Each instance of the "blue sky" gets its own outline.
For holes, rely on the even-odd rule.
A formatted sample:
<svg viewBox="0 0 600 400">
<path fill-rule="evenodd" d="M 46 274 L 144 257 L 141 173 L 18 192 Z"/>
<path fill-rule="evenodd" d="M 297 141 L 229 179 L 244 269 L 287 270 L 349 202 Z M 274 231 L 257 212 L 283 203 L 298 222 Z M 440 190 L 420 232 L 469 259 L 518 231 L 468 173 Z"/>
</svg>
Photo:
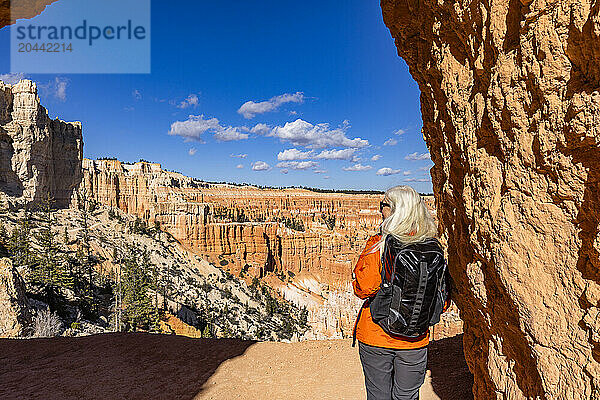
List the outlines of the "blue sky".
<svg viewBox="0 0 600 400">
<path fill-rule="evenodd" d="M 84 155 L 91 158 L 114 157 L 126 161 L 136 161 L 141 158 L 161 163 L 163 167 L 205 180 L 239 182 L 276 186 L 302 185 L 323 188 L 384 190 L 396 184 L 409 184 L 422 192 L 431 192 L 428 151 L 422 137 L 418 87 L 409 74 L 406 64 L 397 55 L 393 40 L 383 22 L 378 2 L 349 0 L 342 3 L 330 1 L 278 2 L 269 1 L 235 2 L 196 1 L 180 2 L 152 2 L 151 25 L 151 74 L 25 74 L 39 84 L 42 102 L 52 117 L 82 121 L 84 129 Z M 0 51 L 9 54 L 9 27 L 0 30 Z M 13 78 L 7 56 L 0 59 L 0 74 L 6 79 Z M 56 11 L 69 6 L 68 0 L 50 5 Z"/>
</svg>

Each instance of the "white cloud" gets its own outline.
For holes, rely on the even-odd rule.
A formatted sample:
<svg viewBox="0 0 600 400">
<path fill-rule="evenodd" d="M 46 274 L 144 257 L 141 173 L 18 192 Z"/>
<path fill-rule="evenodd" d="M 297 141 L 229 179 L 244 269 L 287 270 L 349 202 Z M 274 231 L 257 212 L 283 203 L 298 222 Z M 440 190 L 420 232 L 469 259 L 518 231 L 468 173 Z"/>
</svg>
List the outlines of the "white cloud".
<svg viewBox="0 0 600 400">
<path fill-rule="evenodd" d="M 6 74 L 0 74 L 0 81 L 2 81 L 6 83 L 7 84 L 13 85 L 17 83 L 22 79 L 26 79 L 24 73 L 8 73 Z"/>
<path fill-rule="evenodd" d="M 278 153 L 277 158 L 278 160 L 283 161 L 313 159 L 343 160 L 349 160 L 356 161 L 359 159 L 354 154 L 358 149 L 354 148 L 335 150 L 337 149 L 328 150 L 324 150 L 315 155 L 313 150 L 307 151 L 302 151 L 295 148 L 287 149 L 282 152 Z"/>
<path fill-rule="evenodd" d="M 364 171 L 372 169 L 372 166 L 368 165 L 363 165 L 359 163 L 358 163 L 348 167 L 341 168 L 345 171 Z"/>
<path fill-rule="evenodd" d="M 189 94 L 187 98 L 180 102 L 177 106 L 177 108 L 186 109 L 184 108 L 190 107 L 194 107 L 198 105 L 199 103 L 199 99 L 197 95 L 195 94 Z"/>
<path fill-rule="evenodd" d="M 406 131 L 402 129 L 397 129 L 399 130 L 394 131 L 394 134 L 400 136 L 404 134 L 405 132 L 406 134 Z"/>
<path fill-rule="evenodd" d="M 47 96 L 52 96 L 62 102 L 66 101 L 67 93 L 67 88 L 69 81 L 68 79 L 64 78 L 55 77 L 54 80 L 49 81 L 44 84 L 37 84 L 38 88 Z"/>
<path fill-rule="evenodd" d="M 295 148 L 291 148 L 278 153 L 277 158 L 280 161 L 302 160 L 307 159 L 312 157 L 313 151 L 303 152 Z"/>
<path fill-rule="evenodd" d="M 242 159 L 247 157 L 247 154 L 230 154 L 230 157 L 235 158 L 242 158 Z"/>
<path fill-rule="evenodd" d="M 387 140 L 382 144 L 385 146 L 393 146 L 397 144 L 398 142 L 398 141 L 392 138 L 391 138 Z"/>
<path fill-rule="evenodd" d="M 271 168 L 270 165 L 263 161 L 256 161 L 256 162 L 252 164 L 252 170 L 257 171 L 265 171 L 270 169 Z"/>
<path fill-rule="evenodd" d="M 271 128 L 267 125 L 263 123 L 260 123 L 256 125 L 249 131 L 252 133 L 262 135 L 268 135 L 270 132 L 271 134 Z"/>
<path fill-rule="evenodd" d="M 431 180 L 426 178 L 408 178 L 403 181 L 407 182 L 431 182 Z"/>
<path fill-rule="evenodd" d="M 378 154 L 377 154 L 371 157 L 372 162 L 373 161 L 379 161 L 377 160 L 381 159 L 382 156 Z"/>
<path fill-rule="evenodd" d="M 284 174 L 288 174 L 289 172 L 289 170 L 287 169 L 281 169 L 280 172 Z"/>
<path fill-rule="evenodd" d="M 304 100 L 304 94 L 301 92 L 297 92 L 293 94 L 288 93 L 273 97 L 269 100 L 260 102 L 248 101 L 241 106 L 238 110 L 238 113 L 242 115 L 247 119 L 253 118 L 256 114 L 260 114 L 276 110 L 280 105 L 287 103 L 302 103 Z"/>
<path fill-rule="evenodd" d="M 326 179 L 330 179 L 330 176 L 325 176 L 322 178 Z"/>
<path fill-rule="evenodd" d="M 311 148 L 324 148 L 337 146 L 342 147 L 358 148 L 368 146 L 368 140 L 358 138 L 350 139 L 346 137 L 345 133 L 349 125 L 345 124 L 342 127 L 331 129 L 327 123 L 322 123 L 314 125 L 301 119 L 298 119 L 292 122 L 287 122 L 283 127 L 277 126 L 268 133 L 268 136 L 278 137 L 282 141 L 288 141 L 295 145 Z M 260 125 L 253 127 L 253 131 Z M 263 125 L 259 130 L 263 130 Z"/>
<path fill-rule="evenodd" d="M 426 166 L 421 167 L 420 166 L 419 171 L 429 171 L 432 167 L 432 165 L 428 165 Z"/>
<path fill-rule="evenodd" d="M 137 100 L 140 100 L 142 97 L 141 91 L 137 89 L 134 89 L 132 92 L 132 97 Z"/>
<path fill-rule="evenodd" d="M 314 158 L 319 159 L 343 160 L 351 160 L 355 161 L 357 159 L 354 155 L 357 149 L 355 148 L 347 148 L 349 149 L 334 150 L 336 149 L 330 150 L 323 150 Z"/>
<path fill-rule="evenodd" d="M 60 78 L 56 77 L 55 80 L 54 85 L 55 93 L 55 97 L 62 101 L 66 101 L 66 91 L 68 83 L 67 79 L 63 78 Z"/>
<path fill-rule="evenodd" d="M 201 135 L 206 132 L 213 132 L 216 140 L 223 141 L 229 141 L 247 139 L 249 135 L 241 132 L 239 127 L 223 127 L 217 118 L 204 119 L 204 115 L 189 115 L 187 120 L 183 121 L 177 121 L 171 124 L 171 128 L 167 134 L 180 136 L 188 140 L 194 140 L 202 142 Z"/>
<path fill-rule="evenodd" d="M 395 170 L 391 168 L 387 167 L 383 167 L 385 168 L 380 168 L 376 173 L 376 175 L 383 176 L 387 176 L 397 174 L 403 171 L 399 170 Z"/>
<path fill-rule="evenodd" d="M 196 154 L 197 150 L 196 148 L 190 148 L 188 152 L 189 155 L 192 156 Z"/>
<path fill-rule="evenodd" d="M 239 169 L 243 169 L 244 167 L 244 165 L 243 164 L 240 164 L 236 165 L 236 168 Z"/>
<path fill-rule="evenodd" d="M 313 172 L 317 174 L 323 174 L 328 172 L 325 170 L 321 170 L 315 169 Z"/>
<path fill-rule="evenodd" d="M 298 170 L 305 170 L 318 167 L 318 163 L 314 161 L 283 161 L 281 162 L 280 162 L 276 165 L 278 168 L 282 168 Z"/>
<path fill-rule="evenodd" d="M 229 127 L 223 128 L 215 132 L 213 136 L 216 140 L 221 141 L 231 141 L 242 140 L 247 139 L 249 135 L 246 133 L 242 133 L 239 127 L 233 127 Z"/>
<path fill-rule="evenodd" d="M 420 154 L 417 152 L 415 152 L 410 154 L 405 157 L 406 160 L 414 161 L 421 160 L 426 160 L 430 159 L 430 157 L 429 153 L 424 153 Z"/>
<path fill-rule="evenodd" d="M 208 131 L 216 131 L 222 128 L 217 118 L 204 119 L 204 115 L 189 115 L 187 120 L 183 121 L 177 121 L 171 124 L 171 128 L 168 134 L 180 136 L 188 140 L 194 140 L 201 141 L 200 135 Z"/>
</svg>

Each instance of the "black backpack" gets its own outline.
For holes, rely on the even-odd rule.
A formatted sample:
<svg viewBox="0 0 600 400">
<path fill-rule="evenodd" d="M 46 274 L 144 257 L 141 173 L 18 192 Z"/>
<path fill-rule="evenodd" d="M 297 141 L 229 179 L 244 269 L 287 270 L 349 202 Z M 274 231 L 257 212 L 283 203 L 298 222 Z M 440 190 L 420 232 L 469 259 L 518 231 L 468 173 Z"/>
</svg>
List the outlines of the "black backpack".
<svg viewBox="0 0 600 400">
<path fill-rule="evenodd" d="M 438 240 L 434 238 L 419 242 L 404 244 L 390 234 L 386 239 L 385 248 L 382 258 L 381 276 L 382 280 L 380 288 L 373 298 L 368 299 L 372 320 L 379 325 L 387 334 L 415 338 L 425 334 L 429 327 L 439 322 L 443 309 L 444 304 L 449 295 L 450 289 L 450 277 L 442 249 Z"/>
</svg>

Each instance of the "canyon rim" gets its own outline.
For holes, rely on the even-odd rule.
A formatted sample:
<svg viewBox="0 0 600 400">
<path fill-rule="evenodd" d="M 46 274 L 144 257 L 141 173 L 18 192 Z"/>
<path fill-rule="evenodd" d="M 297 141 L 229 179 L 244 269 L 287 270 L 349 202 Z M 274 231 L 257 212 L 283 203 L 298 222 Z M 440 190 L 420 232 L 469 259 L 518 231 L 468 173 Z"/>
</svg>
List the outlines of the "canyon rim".
<svg viewBox="0 0 600 400">
<path fill-rule="evenodd" d="M 2 168 L 0 172 L 0 221 L 13 233 L 18 225 L 18 209 L 43 203 L 49 195 L 61 210 L 56 213 L 55 232 L 64 232 L 64 258 L 75 257 L 81 244 L 82 218 L 89 219 L 90 245 L 99 279 L 114 279 L 128 240 L 150 250 L 150 257 L 164 283 L 155 294 L 155 304 L 163 304 L 168 329 L 178 334 L 201 335 L 207 320 L 212 320 L 216 335 L 235 335 L 248 339 L 279 339 L 292 340 L 350 338 L 360 302 L 351 289 L 351 272 L 368 237 L 376 232 L 380 221 L 379 206 L 380 194 L 321 192 L 298 188 L 262 188 L 243 184 L 211 183 L 163 169 L 160 164 L 146 161 L 128 163 L 113 159 L 86 160 L 82 155 L 83 141 L 81 123 L 49 119 L 47 110 L 40 104 L 36 84 L 28 79 L 12 85 L 0 83 L 4 96 L 0 98 Z M 244 313 L 255 308 L 267 314 L 259 298 L 252 295 L 259 284 L 261 290 L 273 290 L 284 304 L 293 304 L 297 311 L 305 310 L 308 329 L 286 336 L 260 336 L 260 319 L 244 322 Z M 0 293 L 7 307 L 6 326 L 0 333 L 4 336 L 25 336 L 27 313 L 32 311 L 28 299 L 15 289 Z M 435 340 L 461 333 L 462 323 L 455 307 L 445 314 L 433 333 Z M 92 327 L 82 334 L 114 329 L 107 321 L 114 321 L 116 306 L 107 304 L 103 314 L 104 322 L 90 321 Z M 19 287 L 20 278 L 11 265 L 5 268 L 7 287 Z M 84 217 L 80 211 L 91 206 L 95 211 Z M 27 275 L 30 268 L 16 264 L 22 274 Z M 426 205 L 433 208 L 433 197 L 425 196 Z"/>
<path fill-rule="evenodd" d="M 420 89 L 424 136 L 435 164 L 431 172 L 441 230 L 448 240 L 450 269 L 457 287 L 456 300 L 465 324 L 464 347 L 468 364 L 475 377 L 474 395 L 478 399 L 600 399 L 600 62 L 600 2 L 594 1 L 497 0 L 464 2 L 421 0 L 381 0 L 383 18 L 395 41 L 399 56 L 405 60 Z"/>
</svg>

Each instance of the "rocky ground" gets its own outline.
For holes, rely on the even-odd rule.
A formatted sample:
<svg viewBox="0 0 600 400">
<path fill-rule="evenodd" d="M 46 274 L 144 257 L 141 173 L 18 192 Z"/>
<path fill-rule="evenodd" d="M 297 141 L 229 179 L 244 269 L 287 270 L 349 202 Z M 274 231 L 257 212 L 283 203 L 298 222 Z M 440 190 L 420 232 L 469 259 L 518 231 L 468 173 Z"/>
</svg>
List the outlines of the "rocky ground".
<svg viewBox="0 0 600 400">
<path fill-rule="evenodd" d="M 193 339 L 179 336 L 135 333 L 111 333 L 76 338 L 28 339 L 0 339 L 0 346 L 0 398 L 5 399 L 284 399 L 365 399 L 363 378 L 357 347 L 353 348 L 350 340 L 305 341 L 297 343 L 265 342 L 246 341 L 237 339 Z M 462 352 L 462 335 L 437 341 L 430 345 L 428 371 L 426 381 L 421 390 L 421 400 L 471 400 L 472 377 L 467 369 Z"/>
<path fill-rule="evenodd" d="M 274 292 L 261 283 L 250 285 L 185 249 L 180 243 L 165 232 L 154 232 L 150 229 L 131 230 L 135 218 L 97 205 L 94 211 L 86 214 L 89 241 L 95 261 L 94 269 L 98 280 L 109 279 L 111 291 L 101 303 L 98 320 L 82 320 L 76 306 L 77 299 L 74 293 L 64 289 L 59 295 L 67 305 L 60 316 L 62 328 L 57 334 L 73 336 L 116 331 L 114 298 L 119 267 L 119 258 L 131 244 L 148 253 L 150 261 L 156 270 L 158 291 L 151 294 L 161 309 L 176 316 L 188 325 L 202 332 L 208 328 L 211 337 L 235 337 L 243 339 L 276 340 L 298 340 L 308 328 L 305 322 L 300 322 L 301 310 L 285 300 L 278 299 Z M 54 231 L 59 234 L 61 255 L 74 256 L 81 237 L 84 213 L 79 209 L 70 208 L 56 211 Z M 0 213 L 0 221 L 7 232 L 11 232 L 17 225 L 23 213 L 5 212 Z M 15 308 L 49 308 L 40 302 L 25 299 Z M 15 270 L 27 281 L 28 267 L 15 265 Z M 34 233 L 37 228 L 36 216 L 35 212 L 30 217 Z M 31 285 L 25 285 L 22 289 L 31 298 Z M 8 334 L 8 336 L 24 336 L 27 327 L 23 327 L 23 334 Z M 15 303 L 8 293 L 6 301 Z M 7 319 L 0 311 L 0 319 Z M 0 300 L 4 299 L 0 288 Z"/>
</svg>

